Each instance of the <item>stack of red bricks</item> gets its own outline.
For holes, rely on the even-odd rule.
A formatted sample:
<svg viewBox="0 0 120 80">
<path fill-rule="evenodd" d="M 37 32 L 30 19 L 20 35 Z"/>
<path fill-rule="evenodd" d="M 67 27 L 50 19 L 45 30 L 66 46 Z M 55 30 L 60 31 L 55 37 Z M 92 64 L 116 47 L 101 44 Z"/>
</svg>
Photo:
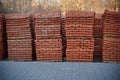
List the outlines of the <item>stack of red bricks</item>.
<svg viewBox="0 0 120 80">
<path fill-rule="evenodd" d="M 3 52 L 4 54 L 3 47 L 3 15 L 0 15 L 0 60 L 4 59 L 3 58 Z"/>
<path fill-rule="evenodd" d="M 94 33 L 95 37 L 100 37 L 104 34 L 103 33 L 102 20 L 102 14 L 96 14 L 95 17 L 95 22 Z"/>
<path fill-rule="evenodd" d="M 102 58 L 102 39 L 103 33 L 102 20 L 102 15 L 100 14 L 96 14 L 95 17 L 95 22 L 94 33 L 95 45 L 94 56 L 98 56 L 98 57 Z"/>
<path fill-rule="evenodd" d="M 120 62 L 120 12 L 114 12 L 106 10 L 104 13 L 103 17 L 104 21 L 104 29 L 103 34 L 104 32 L 103 45 L 103 61 L 107 61 L 107 62 L 111 61 Z"/>
<path fill-rule="evenodd" d="M 67 11 L 66 18 L 66 22 L 65 26 L 67 41 L 66 57 L 67 62 L 68 61 L 93 61 L 94 44 L 94 40 L 93 29 L 94 25 L 95 13 L 93 12 L 89 12 L 73 11 L 69 11 L 68 13 Z"/>
<path fill-rule="evenodd" d="M 35 41 L 36 51 L 36 59 L 39 61 L 62 61 L 62 45 L 61 30 L 61 13 L 59 12 L 40 12 L 42 13 L 35 14 L 34 17 L 35 33 L 35 37 L 36 37 Z"/>
<path fill-rule="evenodd" d="M 9 60 L 32 60 L 32 41 L 31 28 L 30 23 L 31 25 L 30 20 L 30 15 L 28 14 L 8 14 L 10 15 L 5 15 L 6 21 L 6 31 L 7 35 L 8 51 L 8 56 Z"/>
</svg>

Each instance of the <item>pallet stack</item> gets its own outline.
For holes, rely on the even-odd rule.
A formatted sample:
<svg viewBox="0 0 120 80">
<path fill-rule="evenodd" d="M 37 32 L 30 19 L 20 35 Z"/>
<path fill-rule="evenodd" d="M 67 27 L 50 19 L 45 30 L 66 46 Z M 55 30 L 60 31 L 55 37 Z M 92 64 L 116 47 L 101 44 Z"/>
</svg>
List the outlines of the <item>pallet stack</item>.
<svg viewBox="0 0 120 80">
<path fill-rule="evenodd" d="M 5 15 L 6 23 L 6 31 L 7 35 L 8 51 L 8 56 L 9 60 L 17 60 L 28 61 L 30 60 L 31 62 L 32 58 L 32 39 L 31 28 L 31 24 L 30 15 L 28 14 L 8 14 L 10 15 Z"/>
<path fill-rule="evenodd" d="M 90 12 L 74 11 L 70 11 L 66 13 L 66 21 L 65 26 L 67 41 L 66 57 L 67 62 L 68 61 L 91 61 L 89 62 L 93 61 L 94 44 L 94 37 L 93 32 L 94 24 L 95 14 L 94 12 Z"/>
<path fill-rule="evenodd" d="M 4 55 L 2 54 L 4 53 L 3 48 L 3 15 L 0 15 L 0 60 L 3 60 Z"/>
<path fill-rule="evenodd" d="M 102 20 L 102 14 L 96 14 L 95 17 L 95 21 L 94 34 L 95 37 L 102 37 L 103 33 Z"/>
<path fill-rule="evenodd" d="M 36 54 L 36 59 L 39 61 L 62 61 L 62 45 L 61 30 L 61 13 L 59 12 L 40 12 L 42 13 L 38 13 L 34 15 L 34 20 L 35 30 L 35 34 L 36 40 L 35 38 Z"/>
<path fill-rule="evenodd" d="M 104 25 L 104 29 L 103 34 L 104 32 L 103 41 L 103 61 L 106 62 L 112 62 L 110 61 L 115 62 L 120 62 L 120 12 L 114 12 L 106 10 L 103 15 Z"/>
<path fill-rule="evenodd" d="M 95 22 L 94 33 L 95 45 L 94 54 L 94 58 L 97 58 L 102 59 L 102 39 L 103 33 L 102 20 L 102 15 L 100 14 L 96 14 L 95 17 Z"/>
</svg>

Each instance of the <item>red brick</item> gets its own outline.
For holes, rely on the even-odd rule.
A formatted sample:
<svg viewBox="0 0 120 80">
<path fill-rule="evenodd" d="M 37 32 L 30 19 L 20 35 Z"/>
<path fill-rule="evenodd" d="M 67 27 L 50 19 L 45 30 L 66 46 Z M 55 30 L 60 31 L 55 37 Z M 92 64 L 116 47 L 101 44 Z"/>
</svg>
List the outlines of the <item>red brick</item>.
<svg viewBox="0 0 120 80">
<path fill-rule="evenodd" d="M 36 55 L 37 59 L 36 57 L 37 60 L 42 60 L 41 58 L 43 58 L 43 60 L 47 60 L 49 61 L 53 60 L 55 60 L 53 61 L 62 60 L 62 42 L 61 41 L 63 40 L 59 39 L 38 39 L 40 40 L 35 40 L 36 50 Z"/>
<path fill-rule="evenodd" d="M 104 25 L 103 23 L 104 27 L 104 31 L 103 32 L 106 36 L 106 34 L 111 35 L 120 35 L 120 27 L 119 29 L 120 21 L 120 12 L 114 12 L 106 10 L 103 15 Z"/>
<path fill-rule="evenodd" d="M 114 38 L 108 37 L 104 37 L 103 44 L 103 61 L 113 61 L 120 62 L 120 53 L 119 55 L 120 51 L 120 38 Z"/>
<path fill-rule="evenodd" d="M 21 39 L 23 40 L 10 40 L 6 41 L 8 42 L 8 58 L 11 60 L 32 60 L 32 40 L 30 39 L 26 39 L 28 40 L 24 39 L 26 40 Z"/>
<path fill-rule="evenodd" d="M 29 14 L 7 14 L 6 16 L 5 14 L 6 24 L 6 31 L 7 35 L 8 51 L 8 59 L 11 60 L 32 60 L 32 51 L 33 53 L 32 45 L 33 47 L 32 42 L 32 32 L 31 23 L 31 19 Z"/>
</svg>

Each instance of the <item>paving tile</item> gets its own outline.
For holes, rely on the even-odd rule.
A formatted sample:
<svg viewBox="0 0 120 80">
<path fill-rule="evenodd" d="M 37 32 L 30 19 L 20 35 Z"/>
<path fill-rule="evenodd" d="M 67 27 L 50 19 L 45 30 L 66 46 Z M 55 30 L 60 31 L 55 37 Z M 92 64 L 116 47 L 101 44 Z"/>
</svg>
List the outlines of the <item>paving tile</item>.
<svg viewBox="0 0 120 80">
<path fill-rule="evenodd" d="M 118 63 L 95 63 L 89 62 L 91 63 L 85 62 L 12 62 L 4 61 L 0 61 L 0 80 L 120 80 L 120 64 Z"/>
</svg>

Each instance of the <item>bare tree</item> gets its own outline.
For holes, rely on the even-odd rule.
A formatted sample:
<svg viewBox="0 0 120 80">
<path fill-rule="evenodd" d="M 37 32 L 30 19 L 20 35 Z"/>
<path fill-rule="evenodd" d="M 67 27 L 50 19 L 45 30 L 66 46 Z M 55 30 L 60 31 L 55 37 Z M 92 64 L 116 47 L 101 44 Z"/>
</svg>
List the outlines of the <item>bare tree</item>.
<svg viewBox="0 0 120 80">
<path fill-rule="evenodd" d="M 120 0 L 107 0 L 107 2 L 105 6 L 107 6 L 105 7 L 111 10 L 118 11 L 120 11 Z"/>
<path fill-rule="evenodd" d="M 30 12 L 32 7 L 31 4 L 32 0 L 16 0 L 18 1 L 14 0 L 3 0 L 4 9 L 8 12 L 6 13 L 25 13 Z"/>
<path fill-rule="evenodd" d="M 101 12 L 104 10 L 104 5 L 101 3 L 103 3 L 102 0 L 96 0 L 98 1 L 94 0 L 61 0 L 61 9 L 63 12 L 71 10 L 90 10 L 94 11 Z"/>
<path fill-rule="evenodd" d="M 2 10 L 3 8 L 6 12 L 7 10 L 7 13 L 30 13 L 44 11 L 59 11 L 61 10 L 64 14 L 66 11 L 73 10 L 83 10 L 96 11 L 98 13 L 102 13 L 104 10 L 105 9 L 107 8 L 111 10 L 116 10 L 120 11 L 120 0 L 1 0 L 0 1 L 2 1 Z M 0 11 L 2 11 L 1 8 Z"/>
</svg>

